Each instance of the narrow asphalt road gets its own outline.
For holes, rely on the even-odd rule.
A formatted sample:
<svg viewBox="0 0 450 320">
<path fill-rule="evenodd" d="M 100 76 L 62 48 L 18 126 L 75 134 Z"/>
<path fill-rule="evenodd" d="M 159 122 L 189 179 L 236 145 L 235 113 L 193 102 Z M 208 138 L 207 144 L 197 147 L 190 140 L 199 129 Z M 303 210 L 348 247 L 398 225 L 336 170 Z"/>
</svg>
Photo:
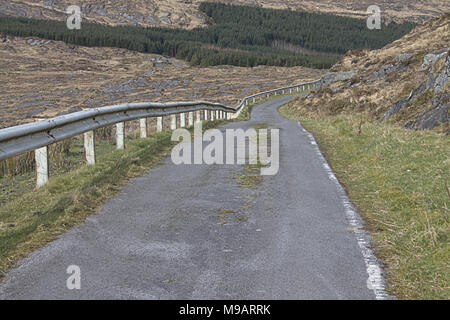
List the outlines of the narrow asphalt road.
<svg viewBox="0 0 450 320">
<path fill-rule="evenodd" d="M 91 216 L 81 225 L 72 229 L 59 239 L 34 253 L 12 270 L 0 286 L 0 299 L 370 299 L 386 297 L 377 263 L 370 250 L 367 235 L 361 228 L 361 222 L 322 156 L 312 136 L 297 123 L 281 118 L 276 109 L 291 98 L 283 97 L 260 105 L 253 109 L 251 121 L 226 124 L 218 129 L 258 127 L 261 123 L 280 130 L 280 168 L 277 175 L 264 177 L 249 188 L 243 188 L 235 178 L 246 174 L 244 165 L 174 165 L 169 157 L 162 163 L 124 187 L 120 193 L 102 206 L 98 215 Z M 78 265 L 81 271 L 81 289 L 69 290 L 66 286 L 68 265 Z"/>
</svg>

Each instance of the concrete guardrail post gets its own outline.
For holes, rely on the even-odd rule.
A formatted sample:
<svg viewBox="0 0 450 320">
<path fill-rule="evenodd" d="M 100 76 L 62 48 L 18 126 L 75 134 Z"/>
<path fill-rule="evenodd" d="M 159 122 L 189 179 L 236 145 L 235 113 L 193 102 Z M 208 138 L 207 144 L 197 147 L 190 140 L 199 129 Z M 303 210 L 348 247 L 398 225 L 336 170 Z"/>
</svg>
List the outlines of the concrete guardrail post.
<svg viewBox="0 0 450 320">
<path fill-rule="evenodd" d="M 186 118 L 185 113 L 180 113 L 180 127 L 183 128 L 186 126 L 186 120 L 185 122 Z"/>
<path fill-rule="evenodd" d="M 197 123 L 202 122 L 201 113 L 200 111 L 195 111 L 195 123 Z"/>
<path fill-rule="evenodd" d="M 159 132 L 161 132 L 163 128 L 163 118 L 164 117 L 161 116 L 157 117 L 156 131 Z"/>
<path fill-rule="evenodd" d="M 140 138 L 147 138 L 147 119 L 145 118 L 143 118 L 139 120 L 140 130 Z"/>
<path fill-rule="evenodd" d="M 116 124 L 116 148 L 119 149 L 124 149 L 125 147 L 125 124 L 124 122 L 120 122 Z"/>
<path fill-rule="evenodd" d="M 194 117 L 193 112 L 189 112 L 188 117 L 188 126 L 193 126 L 194 122 L 194 119 L 193 121 Z"/>
<path fill-rule="evenodd" d="M 207 121 L 208 119 L 208 110 L 204 110 L 204 120 Z"/>
<path fill-rule="evenodd" d="M 43 186 L 48 183 L 49 177 L 48 151 L 48 146 L 43 147 L 35 150 L 36 176 L 36 187 L 39 188 Z"/>
<path fill-rule="evenodd" d="M 93 130 L 89 131 L 84 133 L 84 155 L 87 165 L 93 165 L 96 163 L 95 142 L 95 134 Z"/>
<path fill-rule="evenodd" d="M 170 117 L 170 128 L 171 130 L 175 130 L 177 128 L 176 125 L 177 125 L 176 120 L 176 114 L 172 114 Z"/>
</svg>

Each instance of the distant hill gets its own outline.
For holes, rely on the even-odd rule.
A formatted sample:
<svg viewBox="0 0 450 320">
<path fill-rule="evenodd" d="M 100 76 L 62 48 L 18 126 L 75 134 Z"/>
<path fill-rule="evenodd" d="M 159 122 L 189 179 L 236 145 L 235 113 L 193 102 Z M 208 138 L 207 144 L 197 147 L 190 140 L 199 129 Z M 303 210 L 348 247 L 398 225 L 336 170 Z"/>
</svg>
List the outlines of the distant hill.
<svg viewBox="0 0 450 320">
<path fill-rule="evenodd" d="M 111 0 L 107 1 L 101 0 L 13 0 L 0 2 L 0 14 L 4 15 L 34 17 L 34 18 L 63 20 L 66 16 L 65 11 L 69 5 L 81 5 L 83 16 L 87 21 L 103 23 L 111 25 L 135 25 L 192 28 L 209 24 L 209 19 L 199 11 L 198 7 L 203 0 Z M 288 9 L 313 12 L 329 13 L 354 17 L 367 17 L 366 11 L 369 6 L 374 4 L 372 0 L 240 0 L 220 0 L 216 2 L 233 4 L 259 6 L 266 8 Z M 387 21 L 400 21 L 407 20 L 420 23 L 450 11 L 450 2 L 441 0 L 391 0 L 382 2 L 379 6 L 383 12 L 383 18 Z"/>
<path fill-rule="evenodd" d="M 326 71 L 299 67 L 287 68 L 262 66 L 251 68 L 226 66 L 208 67 L 191 67 L 179 60 L 117 48 L 84 47 L 66 44 L 60 41 L 46 40 L 34 37 L 16 37 L 0 34 L 0 110 L 0 128 L 16 125 L 79 110 L 129 102 L 153 101 L 158 102 L 195 100 L 200 99 L 219 102 L 232 106 L 237 105 L 239 99 L 256 92 L 294 84 L 302 81 L 315 80 L 321 77 Z"/>
<path fill-rule="evenodd" d="M 0 32 L 17 36 L 36 36 L 51 40 L 60 40 L 72 44 L 90 46 L 117 47 L 141 52 L 161 54 L 186 60 L 192 65 L 210 66 L 215 65 L 255 66 L 259 65 L 294 66 L 302 66 L 320 68 L 329 68 L 337 62 L 339 56 L 350 50 L 380 48 L 410 32 L 416 24 L 409 22 L 382 24 L 381 30 L 369 30 L 364 20 L 328 14 L 301 12 L 288 10 L 270 9 L 251 6 L 242 6 L 205 2 L 199 8 L 215 24 L 206 27 L 191 29 L 131 26 L 112 26 L 84 21 L 80 30 L 69 30 L 64 21 L 6 16 L 0 16 Z"/>
</svg>

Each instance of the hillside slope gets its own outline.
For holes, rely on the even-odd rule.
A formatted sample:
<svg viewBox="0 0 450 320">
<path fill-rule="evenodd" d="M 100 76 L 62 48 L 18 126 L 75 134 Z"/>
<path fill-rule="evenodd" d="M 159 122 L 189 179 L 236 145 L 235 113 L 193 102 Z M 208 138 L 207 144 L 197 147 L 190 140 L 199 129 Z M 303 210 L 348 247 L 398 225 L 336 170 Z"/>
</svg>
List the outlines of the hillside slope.
<svg viewBox="0 0 450 320">
<path fill-rule="evenodd" d="M 0 14 L 62 20 L 66 18 L 65 10 L 70 5 L 78 5 L 82 7 L 83 18 L 89 21 L 104 23 L 113 25 L 124 24 L 151 26 L 169 26 L 185 28 L 190 28 L 207 25 L 210 21 L 198 10 L 198 5 L 206 0 L 167 0 L 163 1 L 149 0 L 132 0 L 128 1 L 118 0 L 78 0 L 74 1 L 60 0 L 13 0 L 0 2 Z M 219 0 L 218 2 L 243 5 L 254 5 L 267 8 L 301 10 L 312 12 L 330 13 L 355 17 L 367 17 L 366 10 L 369 6 L 375 4 L 370 0 L 306 0 L 302 1 L 294 0 Z M 418 22 L 422 22 L 450 11 L 450 3 L 442 0 L 391 0 L 378 4 L 384 13 L 383 18 L 387 21 L 393 20 L 397 21 L 408 20 Z"/>
<path fill-rule="evenodd" d="M 447 133 L 449 129 L 448 114 L 450 103 L 450 58 L 449 54 L 450 46 L 450 15 L 447 14 L 418 27 L 409 34 L 379 50 L 350 52 L 322 79 L 324 87 L 316 93 L 297 100 L 296 107 L 303 112 L 327 115 L 335 115 L 341 113 L 362 113 L 364 117 L 370 120 L 379 120 L 397 123 L 407 128 L 425 129 L 439 127 Z"/>
<path fill-rule="evenodd" d="M 24 38 L 0 35 L 0 85 L 2 89 L 0 93 L 0 128 L 54 116 L 62 112 L 72 111 L 128 102 L 157 101 L 173 101 L 203 99 L 235 105 L 239 99 L 254 92 L 293 84 L 299 81 L 314 80 L 321 77 L 326 71 L 299 67 L 290 68 L 262 66 L 251 68 L 224 66 L 210 67 L 192 67 L 181 61 L 156 55 L 139 53 L 123 49 L 74 46 L 58 41 L 46 40 L 33 37 Z"/>
</svg>

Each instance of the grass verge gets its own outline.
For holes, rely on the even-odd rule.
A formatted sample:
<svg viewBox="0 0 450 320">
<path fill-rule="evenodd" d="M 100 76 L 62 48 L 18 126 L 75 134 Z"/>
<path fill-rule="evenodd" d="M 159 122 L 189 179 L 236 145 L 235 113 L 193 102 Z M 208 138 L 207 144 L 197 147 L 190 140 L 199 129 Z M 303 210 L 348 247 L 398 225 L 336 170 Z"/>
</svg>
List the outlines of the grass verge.
<svg viewBox="0 0 450 320">
<path fill-rule="evenodd" d="M 97 164 L 93 166 L 77 165 L 69 172 L 60 172 L 52 176 L 49 183 L 40 189 L 34 189 L 34 178 L 28 173 L 24 178 L 18 177 L 20 181 L 20 195 L 16 192 L 0 205 L 0 280 L 5 276 L 7 271 L 28 254 L 55 239 L 72 227 L 84 221 L 87 216 L 96 212 L 103 202 L 117 193 L 122 185 L 126 184 L 130 179 L 143 174 L 162 159 L 175 143 L 171 141 L 171 132 L 165 131 L 153 135 L 145 139 L 127 140 L 126 150 L 115 150 L 113 146 L 99 145 L 100 150 L 105 148 L 106 152 L 97 152 Z M 203 130 L 222 124 L 223 121 L 204 122 Z M 80 147 L 75 143 L 74 148 Z"/>
<path fill-rule="evenodd" d="M 292 103 L 279 108 L 281 114 L 289 119 L 300 121 L 305 128 L 314 134 L 327 158 L 353 202 L 359 209 L 374 240 L 376 255 L 384 261 L 388 279 L 388 291 L 400 299 L 450 299 L 450 293 L 450 140 L 447 136 L 431 131 L 415 131 L 403 129 L 389 124 L 361 121 L 359 116 L 345 115 L 318 117 L 300 112 Z"/>
</svg>

